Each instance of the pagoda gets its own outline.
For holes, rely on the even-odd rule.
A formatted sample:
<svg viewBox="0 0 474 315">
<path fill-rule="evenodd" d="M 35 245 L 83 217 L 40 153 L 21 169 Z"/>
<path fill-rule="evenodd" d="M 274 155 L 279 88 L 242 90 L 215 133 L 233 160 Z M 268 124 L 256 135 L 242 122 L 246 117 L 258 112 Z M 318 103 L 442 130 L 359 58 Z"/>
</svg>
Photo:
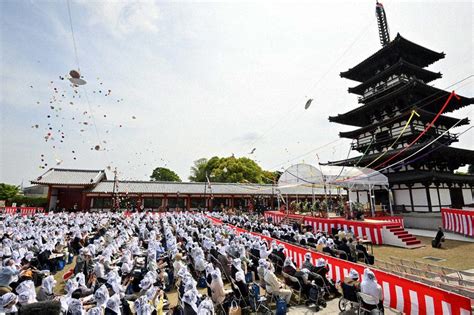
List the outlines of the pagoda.
<svg viewBox="0 0 474 315">
<path fill-rule="evenodd" d="M 459 119 L 445 114 L 474 103 L 474 98 L 455 95 L 448 91 L 434 87 L 431 82 L 442 77 L 441 73 L 427 70 L 426 67 L 445 57 L 444 53 L 431 50 L 406 39 L 399 34 L 390 42 L 388 32 L 380 28 L 386 21 L 384 16 L 379 26 L 382 48 L 354 67 L 340 73 L 341 77 L 359 82 L 359 84 L 348 89 L 349 93 L 357 94 L 359 106 L 345 113 L 329 117 L 329 121 L 357 127 L 353 130 L 339 133 L 340 137 L 352 139 L 351 149 L 362 153 L 357 157 L 328 163 L 333 165 L 367 167 L 379 170 L 388 177 L 393 204 L 396 209 L 406 211 L 435 212 L 444 207 L 460 208 L 473 202 L 474 175 L 456 175 L 454 171 L 463 166 L 474 163 L 474 151 L 450 147 L 451 144 L 458 141 L 458 134 L 452 132 L 451 128 L 469 124 L 469 120 L 465 118 Z M 385 190 L 375 190 L 375 204 L 389 205 L 389 192 Z M 365 203 L 369 202 L 370 196 L 365 192 L 352 192 L 351 200 Z M 420 137 L 426 127 L 430 128 Z"/>
</svg>

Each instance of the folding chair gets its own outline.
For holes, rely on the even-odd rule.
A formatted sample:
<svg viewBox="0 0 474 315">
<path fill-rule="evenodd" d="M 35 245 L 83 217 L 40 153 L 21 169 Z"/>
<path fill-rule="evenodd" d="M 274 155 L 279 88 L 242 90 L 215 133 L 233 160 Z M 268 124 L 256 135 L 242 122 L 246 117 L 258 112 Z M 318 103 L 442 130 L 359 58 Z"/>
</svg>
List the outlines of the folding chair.
<svg viewBox="0 0 474 315">
<path fill-rule="evenodd" d="M 257 284 L 253 283 L 251 289 L 252 303 L 253 303 L 252 307 L 254 312 L 258 314 L 272 314 L 271 310 L 270 310 L 266 304 L 267 300 L 266 296 L 261 296 L 260 293 L 260 288 Z"/>
<path fill-rule="evenodd" d="M 458 279 L 462 279 L 462 277 L 460 275 L 458 270 L 446 267 L 441 267 L 441 269 L 444 275 L 453 277 L 457 277 Z"/>
<path fill-rule="evenodd" d="M 474 288 L 474 281 L 470 280 L 467 280 L 461 279 L 460 282 L 461 285 L 467 287 Z"/>
<path fill-rule="evenodd" d="M 291 291 L 298 297 L 298 304 L 302 303 L 301 302 L 301 296 L 303 287 L 298 278 L 294 277 L 295 276 L 288 275 L 288 278 L 290 282 L 296 285 L 297 285 L 298 289 L 296 289 L 292 286 L 290 286 Z"/>
<path fill-rule="evenodd" d="M 446 276 L 441 276 L 441 280 L 449 284 L 461 285 L 461 279 L 458 278 L 460 277 L 456 277 L 445 275 Z"/>
<path fill-rule="evenodd" d="M 474 280 L 474 273 L 460 270 L 458 272 L 462 278 L 466 277 L 473 278 L 471 279 L 465 279 L 468 280 Z"/>
<path fill-rule="evenodd" d="M 416 261 L 413 262 L 415 267 L 421 270 L 425 270 L 430 271 L 428 265 L 426 263 L 414 260 Z"/>
</svg>

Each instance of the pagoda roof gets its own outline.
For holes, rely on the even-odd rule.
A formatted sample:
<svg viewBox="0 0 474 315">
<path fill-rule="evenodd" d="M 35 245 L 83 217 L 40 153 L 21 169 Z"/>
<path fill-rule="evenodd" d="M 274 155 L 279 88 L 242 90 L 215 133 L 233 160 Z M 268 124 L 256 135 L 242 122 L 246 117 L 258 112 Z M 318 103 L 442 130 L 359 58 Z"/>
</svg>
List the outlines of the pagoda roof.
<svg viewBox="0 0 474 315">
<path fill-rule="evenodd" d="M 329 117 L 329 121 L 344 124 L 358 126 L 366 126 L 372 123 L 370 116 L 375 113 L 384 111 L 391 103 L 387 101 L 399 97 L 412 96 L 411 103 L 422 102 L 419 106 L 428 111 L 433 112 L 438 112 L 445 102 L 450 92 L 428 85 L 417 79 L 411 79 L 408 83 L 393 91 L 377 98 L 348 112 Z M 465 97 L 458 95 L 460 99 L 453 99 L 443 112 L 450 112 L 474 103 L 474 98 Z"/>
<path fill-rule="evenodd" d="M 413 170 L 415 171 L 406 171 L 386 174 L 389 180 L 389 184 L 404 184 L 408 183 L 431 182 L 444 182 L 465 183 L 473 185 L 474 183 L 474 175 L 468 175 L 454 174 L 445 172 L 423 171 Z"/>
<path fill-rule="evenodd" d="M 372 124 L 350 131 L 344 132 L 340 132 L 339 136 L 343 138 L 348 138 L 352 139 L 357 137 L 362 134 L 367 132 L 374 131 L 379 127 L 385 126 L 391 124 L 404 120 L 411 115 L 411 111 L 406 111 L 405 113 L 398 115 L 391 119 L 374 124 Z M 436 121 L 435 125 L 442 125 L 449 129 L 457 123 L 456 127 L 469 124 L 469 118 L 464 118 L 460 119 L 444 115 L 440 115 Z M 436 114 L 419 108 L 413 108 L 421 117 L 415 117 L 416 120 L 420 120 L 424 123 L 428 123 L 432 121 Z"/>
<path fill-rule="evenodd" d="M 429 160 L 434 160 L 441 161 L 441 160 L 452 163 L 462 165 L 468 164 L 472 161 L 474 161 L 474 151 L 472 150 L 463 149 L 447 146 L 440 143 L 435 143 L 418 154 L 424 154 L 428 150 L 433 149 L 434 146 L 438 145 L 434 151 L 429 154 L 431 155 L 425 159 Z M 329 165 L 337 165 L 354 166 L 358 161 L 358 166 L 364 166 L 371 162 L 381 154 L 380 152 L 377 153 L 369 154 L 362 157 L 360 156 L 344 160 L 328 162 Z M 426 143 L 419 143 L 421 144 L 416 144 L 406 150 L 395 160 L 389 161 L 392 163 L 412 154 L 426 145 Z M 392 150 L 385 154 L 386 155 L 375 163 L 375 164 L 379 165 L 393 156 L 403 150 L 403 148 Z M 417 156 L 412 157 L 416 158 Z"/>
<path fill-rule="evenodd" d="M 95 185 L 105 178 L 107 180 L 105 170 L 94 170 L 72 169 L 51 168 L 35 180 L 31 180 L 31 184 L 46 185 L 75 186 L 91 186 Z"/>
<path fill-rule="evenodd" d="M 426 83 L 428 83 L 432 81 L 442 77 L 442 75 L 440 72 L 436 73 L 422 68 L 406 61 L 404 59 L 400 58 L 398 62 L 360 84 L 354 87 L 348 89 L 349 93 L 355 93 L 353 94 L 363 95 L 365 90 L 371 86 L 377 83 L 393 74 L 398 74 L 402 73 L 406 74 L 415 75 L 419 79 Z"/>
<path fill-rule="evenodd" d="M 404 38 L 399 33 L 398 35 L 388 44 L 366 59 L 354 67 L 344 72 L 340 72 L 340 76 L 349 79 L 361 82 L 363 82 L 369 79 L 376 74 L 377 70 L 387 64 L 392 64 L 401 58 L 421 68 L 425 67 L 435 62 L 440 59 L 444 58 L 445 54 L 443 52 L 439 53 L 412 42 Z"/>
</svg>

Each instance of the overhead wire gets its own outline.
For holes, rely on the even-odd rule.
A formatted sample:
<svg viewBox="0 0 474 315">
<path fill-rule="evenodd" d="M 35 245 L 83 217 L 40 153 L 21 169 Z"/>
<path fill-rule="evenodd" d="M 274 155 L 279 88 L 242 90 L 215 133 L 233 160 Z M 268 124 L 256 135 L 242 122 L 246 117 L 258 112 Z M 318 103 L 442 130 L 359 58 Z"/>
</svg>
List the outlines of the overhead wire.
<svg viewBox="0 0 474 315">
<path fill-rule="evenodd" d="M 416 114 L 419 118 L 421 116 L 414 110 L 412 110 L 411 114 L 405 125 L 398 136 L 393 142 L 387 149 L 387 150 L 383 152 L 376 158 L 368 164 L 363 167 L 366 167 L 367 168 L 381 158 L 386 154 L 388 153 L 388 151 L 392 149 L 394 145 L 395 145 L 405 132 L 408 126 L 410 125 L 411 121 Z"/>
<path fill-rule="evenodd" d="M 310 86 L 309 90 L 315 89 L 319 84 L 331 71 L 342 59 L 359 40 L 366 32 L 369 27 L 372 23 L 371 20 L 355 38 L 343 52 L 328 68 L 323 74 L 316 82 L 316 83 Z M 292 113 L 296 109 L 301 105 L 297 104 L 292 107 L 279 119 L 273 124 L 261 135 L 250 144 L 250 149 L 252 149 L 255 145 L 259 141 L 281 123 L 284 119 L 288 119 L 288 115 Z"/>
<path fill-rule="evenodd" d="M 364 174 L 368 177 L 370 177 L 376 175 L 383 171 L 393 167 L 416 155 L 437 141 L 445 135 L 451 130 L 454 128 L 456 128 L 458 124 L 462 122 L 463 119 L 461 117 L 456 123 L 433 140 L 429 142 L 424 146 L 423 147 L 412 154 L 394 163 L 383 168 L 378 170 L 374 170 L 372 173 L 366 174 Z M 472 111 L 473 113 L 474 109 L 472 109 L 465 115 L 469 115 Z M 346 181 L 351 179 L 353 178 L 347 178 L 342 181 Z M 464 133 L 471 129 L 471 127 L 468 128 L 468 129 L 463 132 Z M 355 176 L 354 178 L 358 177 L 359 176 Z"/>
<path fill-rule="evenodd" d="M 77 45 L 73 23 L 70 2 L 70 0 L 66 0 L 71 34 L 75 59 L 78 70 L 79 72 L 80 70 L 80 65 L 77 47 Z M 99 146 L 102 145 L 101 137 L 100 137 L 94 114 L 91 103 L 88 96 L 87 89 L 84 84 L 82 87 L 84 92 L 85 99 L 89 109 L 91 118 L 92 118 L 95 131 L 99 145 Z M 103 150 L 105 153 L 107 161 L 108 160 L 110 160 L 108 155 L 107 150 Z"/>
</svg>

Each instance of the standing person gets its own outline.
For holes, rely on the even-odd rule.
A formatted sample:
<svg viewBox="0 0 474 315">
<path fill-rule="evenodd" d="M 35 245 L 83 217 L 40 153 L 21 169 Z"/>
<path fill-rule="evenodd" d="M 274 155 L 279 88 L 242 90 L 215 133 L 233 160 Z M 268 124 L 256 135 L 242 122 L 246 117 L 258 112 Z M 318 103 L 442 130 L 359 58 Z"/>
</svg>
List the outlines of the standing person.
<svg viewBox="0 0 474 315">
<path fill-rule="evenodd" d="M 381 286 L 377 282 L 375 275 L 368 267 L 364 271 L 363 281 L 361 282 L 360 289 L 362 293 L 369 295 L 373 297 L 375 302 L 362 300 L 365 309 L 372 310 L 378 308 L 383 311 L 383 295 Z"/>
</svg>

